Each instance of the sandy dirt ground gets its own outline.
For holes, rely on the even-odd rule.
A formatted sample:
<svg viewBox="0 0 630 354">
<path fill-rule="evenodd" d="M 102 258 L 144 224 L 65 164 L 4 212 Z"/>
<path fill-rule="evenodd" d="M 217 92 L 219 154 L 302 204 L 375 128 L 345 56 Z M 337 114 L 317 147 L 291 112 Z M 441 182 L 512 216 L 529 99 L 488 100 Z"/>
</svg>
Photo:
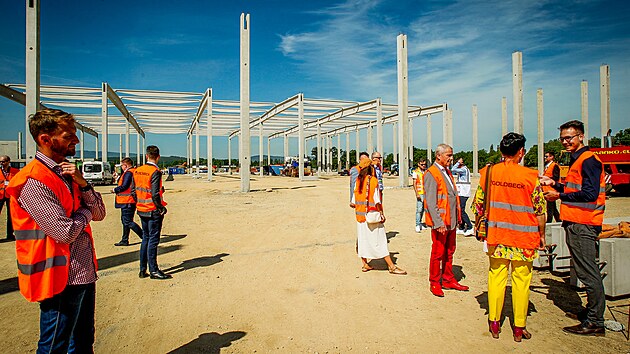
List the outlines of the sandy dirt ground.
<svg viewBox="0 0 630 354">
<path fill-rule="evenodd" d="M 252 177 L 252 193 L 240 194 L 237 176 L 216 176 L 214 183 L 182 176 L 166 184 L 165 200 L 169 203 L 157 260 L 162 268 L 174 278 L 163 281 L 138 278 L 139 239 L 131 234 L 132 247 L 114 247 L 121 235 L 120 214 L 113 206 L 114 198 L 103 185 L 96 188 L 103 194 L 108 214 L 104 222 L 92 222 L 100 268 L 97 289 L 95 349 L 97 353 L 172 353 L 310 352 L 411 353 L 504 352 L 629 353 L 630 345 L 621 333 L 608 332 L 605 338 L 580 337 L 563 333 L 561 327 L 576 324 L 564 316 L 564 311 L 577 309 L 585 300 L 584 293 L 577 293 L 568 286 L 568 279 L 542 271 L 536 271 L 533 278 L 528 327 L 534 338 L 519 344 L 512 340 L 509 319 L 503 323 L 501 338 L 493 341 L 487 330 L 487 257 L 482 251 L 482 245 L 472 237 L 459 236 L 454 265 L 462 283 L 470 286 L 470 292 L 447 291 L 444 299 L 430 295 L 428 281 L 428 261 L 431 245 L 429 231 L 414 233 L 415 201 L 412 189 L 391 188 L 399 184 L 396 177 L 386 177 L 384 199 L 389 248 L 397 264 L 409 272 L 407 276 L 389 275 L 383 261 L 371 262 L 379 270 L 362 273 L 355 251 L 356 229 L 353 212 L 348 206 L 348 177 L 330 176 L 300 183 L 296 178 L 276 177 Z M 24 300 L 17 289 L 14 243 L 4 241 L 0 246 L 0 353 L 35 352 L 38 335 L 39 306 Z M 630 198 L 613 198 L 608 201 L 606 217 L 630 216 Z M 508 294 L 504 314 L 511 316 L 511 302 Z M 0 235 L 5 235 L 5 218 L 0 217 Z M 627 315 L 617 314 L 621 322 L 627 322 Z M 627 304 L 626 298 L 608 304 Z"/>
</svg>

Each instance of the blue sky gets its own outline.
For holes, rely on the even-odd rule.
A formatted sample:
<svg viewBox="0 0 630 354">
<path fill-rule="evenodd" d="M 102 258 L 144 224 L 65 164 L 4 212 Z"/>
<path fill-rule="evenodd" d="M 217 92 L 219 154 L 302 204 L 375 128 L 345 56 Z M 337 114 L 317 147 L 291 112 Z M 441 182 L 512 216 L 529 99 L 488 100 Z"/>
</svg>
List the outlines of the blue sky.
<svg viewBox="0 0 630 354">
<path fill-rule="evenodd" d="M 331 98 L 360 101 L 381 97 L 386 102 L 397 102 L 396 53 L 396 35 L 407 33 L 409 44 L 409 104 L 431 105 L 447 102 L 453 111 L 455 150 L 472 149 L 471 124 L 471 106 L 477 103 L 479 115 L 480 148 L 486 148 L 500 140 L 501 97 L 507 97 L 510 130 L 512 119 L 512 90 L 511 53 L 516 50 L 523 51 L 525 132 L 529 146 L 536 142 L 536 89 L 544 89 L 545 140 L 557 137 L 557 128 L 563 121 L 580 118 L 580 82 L 587 79 L 589 85 L 589 119 L 591 136 L 600 133 L 599 67 L 603 62 L 611 66 L 611 126 L 614 132 L 630 126 L 630 1 L 381 1 L 373 0 L 323 1 L 41 1 L 41 81 L 43 85 L 66 85 L 98 87 L 104 80 L 116 88 L 204 92 L 207 87 L 212 87 L 215 99 L 239 100 L 239 17 L 242 12 L 251 13 L 251 100 L 279 102 L 300 92 L 311 98 Z M 0 20 L 6 30 L 0 32 L 0 83 L 23 83 L 25 79 L 25 1 L 2 1 L 0 5 Z M 0 98 L 0 140 L 16 140 L 18 130 L 24 130 L 24 108 L 8 99 Z M 146 143 L 159 143 L 164 155 L 185 155 L 185 136 L 149 136 Z M 414 121 L 414 145 L 424 148 L 426 144 L 425 120 Z M 227 157 L 226 139 L 216 137 L 214 144 L 215 157 Z M 433 145 L 441 141 L 441 114 L 433 118 Z M 282 155 L 282 142 L 278 139 L 271 144 L 271 155 Z M 391 126 L 384 131 L 386 153 L 391 152 Z M 110 150 L 118 151 L 118 137 L 110 139 Z M 259 154 L 255 136 L 252 140 L 252 154 Z M 85 148 L 93 150 L 94 140 L 88 136 Z M 297 142 L 291 141 L 291 153 L 297 154 Z M 237 156 L 237 144 L 232 144 L 233 156 Z M 205 138 L 200 146 L 205 157 Z M 354 138 L 351 133 L 350 147 L 354 149 Z"/>
</svg>

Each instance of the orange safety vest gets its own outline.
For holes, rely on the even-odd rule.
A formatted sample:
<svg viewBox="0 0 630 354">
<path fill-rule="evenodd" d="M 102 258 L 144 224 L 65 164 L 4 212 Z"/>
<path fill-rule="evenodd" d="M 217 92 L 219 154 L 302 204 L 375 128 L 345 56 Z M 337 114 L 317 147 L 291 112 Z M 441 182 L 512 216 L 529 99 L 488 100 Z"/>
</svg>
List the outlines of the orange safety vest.
<svg viewBox="0 0 630 354">
<path fill-rule="evenodd" d="M 603 222 L 603 217 L 605 209 L 605 176 L 603 168 L 600 177 L 600 186 L 597 200 L 593 202 L 572 202 L 562 201 L 560 208 L 560 218 L 563 220 L 588 225 L 601 226 Z M 584 151 L 578 158 L 569 169 L 565 181 L 564 193 L 570 193 L 580 191 L 582 187 L 582 165 L 585 160 L 593 156 L 597 161 L 601 162 L 597 155 L 590 151 Z"/>
<path fill-rule="evenodd" d="M 58 242 L 44 233 L 28 212 L 24 210 L 18 202 L 23 187 L 29 178 L 36 180 L 42 183 L 53 192 L 65 211 L 66 217 L 71 217 L 76 210 L 81 207 L 80 190 L 76 183 L 72 183 L 72 194 L 60 177 L 48 167 L 35 158 L 27 165 L 11 180 L 7 192 L 10 196 L 12 222 L 15 231 L 19 289 L 21 293 L 28 301 L 35 302 L 44 300 L 62 292 L 67 286 L 70 261 L 70 245 Z M 91 228 L 89 223 L 84 230 L 89 236 L 91 245 L 95 270 L 98 269 Z"/>
<path fill-rule="evenodd" d="M 437 183 L 437 205 L 439 214 L 444 224 L 448 227 L 451 227 L 450 222 L 451 218 L 450 211 L 450 205 L 448 199 L 448 188 L 441 172 L 437 166 L 433 165 L 423 174 L 423 184 L 425 183 L 424 179 L 429 174 L 433 176 Z M 425 222 L 429 227 L 433 227 L 435 225 L 429 212 L 428 211 L 427 199 L 425 198 L 424 202 L 425 214 Z M 458 216 L 456 220 L 460 220 L 461 211 L 458 197 L 456 197 L 457 209 Z M 457 188 L 454 179 L 451 177 L 452 184 L 455 190 L 455 194 L 457 194 Z"/>
<path fill-rule="evenodd" d="M 155 171 L 159 171 L 156 166 L 149 164 L 145 164 L 135 169 L 134 174 L 134 180 L 137 199 L 137 212 L 150 212 L 156 210 L 157 208 L 153 202 L 151 190 L 151 177 Z M 163 199 L 163 195 L 162 180 L 160 179 L 160 184 L 159 188 L 160 192 L 160 197 L 162 201 L 162 205 L 166 207 L 167 203 Z"/>
<path fill-rule="evenodd" d="M 535 249 L 539 246 L 540 238 L 537 218 L 535 214 L 531 196 L 536 186 L 538 175 L 536 171 L 512 162 L 502 162 L 496 164 L 492 167 L 491 176 L 487 239 L 488 245 L 500 245 L 529 249 Z M 481 172 L 479 186 L 485 186 L 487 168 L 483 168 Z M 486 190 L 484 195 L 488 195 Z"/>
<path fill-rule="evenodd" d="M 354 192 L 355 200 L 355 208 L 356 220 L 359 222 L 366 222 L 366 216 L 368 211 L 379 211 L 379 209 L 374 201 L 374 197 L 375 191 L 378 187 L 378 181 L 375 179 L 374 181 L 370 181 L 373 177 L 368 175 L 363 182 L 363 186 L 360 193 L 357 187 Z"/>
<path fill-rule="evenodd" d="M 4 199 L 5 197 L 5 190 L 8 185 L 8 183 L 19 171 L 20 170 L 12 167 L 9 167 L 9 169 L 8 173 L 5 178 L 5 175 L 3 171 L 0 171 L 0 200 Z"/>
<path fill-rule="evenodd" d="M 553 171 L 557 165 L 558 164 L 554 161 L 553 160 L 545 170 L 543 174 L 545 176 L 550 177 L 548 178 L 553 178 Z M 553 187 L 549 186 L 543 186 L 543 190 L 545 191 L 549 191 L 553 190 Z"/>
<path fill-rule="evenodd" d="M 132 184 L 125 190 L 121 192 L 116 194 L 115 201 L 118 204 L 135 204 L 136 200 L 132 192 L 133 182 L 133 178 L 132 179 Z M 129 168 L 124 172 L 118 180 L 118 186 L 121 186 L 123 182 L 126 173 L 131 173 L 133 177 L 133 173 L 136 168 Z"/>
<path fill-rule="evenodd" d="M 416 179 L 415 179 L 417 186 L 417 190 L 416 192 L 417 196 L 420 196 L 424 194 L 424 189 L 423 178 L 424 172 L 419 168 L 418 168 L 413 171 L 416 173 Z"/>
</svg>

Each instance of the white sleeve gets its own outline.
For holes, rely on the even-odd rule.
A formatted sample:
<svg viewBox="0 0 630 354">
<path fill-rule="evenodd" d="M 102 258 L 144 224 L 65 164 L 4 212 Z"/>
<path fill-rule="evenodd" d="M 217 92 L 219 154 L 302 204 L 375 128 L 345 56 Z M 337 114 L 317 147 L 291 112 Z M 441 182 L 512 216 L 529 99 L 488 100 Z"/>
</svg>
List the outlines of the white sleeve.
<svg viewBox="0 0 630 354">
<path fill-rule="evenodd" d="M 380 192 L 379 188 L 376 188 L 374 194 L 374 202 L 375 204 L 379 204 L 381 203 Z"/>
</svg>

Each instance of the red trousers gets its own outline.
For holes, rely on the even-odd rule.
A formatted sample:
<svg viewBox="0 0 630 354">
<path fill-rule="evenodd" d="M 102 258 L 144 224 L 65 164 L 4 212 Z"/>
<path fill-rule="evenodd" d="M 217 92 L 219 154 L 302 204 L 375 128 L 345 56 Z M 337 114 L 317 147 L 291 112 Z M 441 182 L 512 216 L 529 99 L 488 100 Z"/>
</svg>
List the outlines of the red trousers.
<svg viewBox="0 0 630 354">
<path fill-rule="evenodd" d="M 433 229 L 431 230 L 432 242 L 429 270 L 429 280 L 432 285 L 439 285 L 441 280 L 445 283 L 455 283 L 457 282 L 454 276 L 452 266 L 453 255 L 456 248 L 456 229 L 448 230 L 444 233 L 441 233 Z"/>
</svg>

